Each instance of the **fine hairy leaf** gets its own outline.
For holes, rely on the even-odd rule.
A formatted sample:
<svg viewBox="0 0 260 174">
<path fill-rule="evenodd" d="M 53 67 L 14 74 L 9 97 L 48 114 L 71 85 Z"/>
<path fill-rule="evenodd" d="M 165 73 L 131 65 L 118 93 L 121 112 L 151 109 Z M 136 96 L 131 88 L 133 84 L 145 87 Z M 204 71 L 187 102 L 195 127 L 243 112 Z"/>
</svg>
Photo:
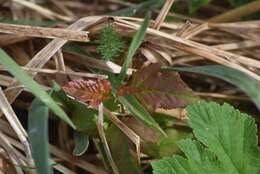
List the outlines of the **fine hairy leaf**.
<svg viewBox="0 0 260 174">
<path fill-rule="evenodd" d="M 253 100 L 255 104 L 258 108 L 260 111 L 260 95 L 259 91 L 260 87 L 260 82 L 243 73 L 243 72 L 220 65 L 212 65 L 208 66 L 202 66 L 187 68 L 166 68 L 169 70 L 173 70 L 187 72 L 197 73 L 215 77 L 219 78 L 228 82 L 238 87 L 242 90 Z"/>
<path fill-rule="evenodd" d="M 152 167 L 153 165 L 154 174 L 160 174 L 164 173 L 171 174 L 184 174 L 188 173 L 197 174 L 206 174 L 210 173 L 219 174 L 258 174 L 260 171 L 260 150 L 257 146 L 256 125 L 252 117 L 246 114 L 240 112 L 228 104 L 220 105 L 212 102 L 208 103 L 202 101 L 195 104 L 192 104 L 187 107 L 189 123 L 198 141 L 194 141 L 190 139 L 180 141 L 178 145 L 187 157 L 177 156 L 156 161 L 153 162 Z"/>
<path fill-rule="evenodd" d="M 4 51 L 5 50 L 0 49 L 0 63 L 5 66 L 10 73 L 15 77 L 32 93 L 37 97 L 47 106 L 58 116 L 63 120 L 69 124 L 72 128 L 75 128 L 74 124 L 72 122 L 68 116 L 66 114 L 56 103 L 47 93 L 47 92 L 43 90 L 41 86 L 37 83 L 27 74 L 21 69 L 19 65 L 15 64 L 17 63 L 13 61 L 12 58 L 7 55 Z"/>
<path fill-rule="evenodd" d="M 50 164 L 50 160 L 48 138 L 48 119 L 49 111 L 47 106 L 37 99 L 33 99 L 35 100 L 32 103 L 31 108 L 29 111 L 28 124 L 28 128 L 29 138 L 31 143 L 32 149 L 32 156 L 33 156 L 37 171 L 38 174 L 51 174 L 53 173 L 52 168 Z"/>
<path fill-rule="evenodd" d="M 100 43 L 97 49 L 101 55 L 103 59 L 108 60 L 113 60 L 113 59 L 118 57 L 122 51 L 124 44 L 121 38 L 113 29 L 112 24 L 110 24 L 102 29 L 101 34 Z"/>
</svg>

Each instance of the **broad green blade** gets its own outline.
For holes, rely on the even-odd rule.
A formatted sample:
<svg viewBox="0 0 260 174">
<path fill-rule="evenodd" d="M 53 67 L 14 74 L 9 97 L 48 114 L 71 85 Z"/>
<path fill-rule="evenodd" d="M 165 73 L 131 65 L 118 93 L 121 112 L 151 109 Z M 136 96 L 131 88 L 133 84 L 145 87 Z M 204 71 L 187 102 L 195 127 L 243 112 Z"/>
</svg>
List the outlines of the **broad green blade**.
<svg viewBox="0 0 260 174">
<path fill-rule="evenodd" d="M 126 76 L 127 70 L 132 62 L 133 57 L 143 41 L 143 40 L 145 36 L 147 27 L 149 26 L 150 16 L 151 15 L 146 15 L 146 16 L 140 28 L 135 35 L 131 43 L 125 60 L 118 78 L 121 83 L 122 83 Z"/>
<path fill-rule="evenodd" d="M 15 64 L 17 63 L 13 61 L 12 58 L 7 55 L 4 51 L 5 50 L 0 49 L 0 63 L 5 66 L 10 73 L 17 79 L 32 93 L 37 97 L 47 106 L 58 116 L 63 120 L 69 124 L 72 128 L 75 128 L 74 124 L 72 122 L 65 112 L 60 108 L 52 98 L 48 95 L 46 91 L 43 90 L 41 86 L 37 83 L 26 73 L 21 69 L 19 65 Z"/>
<path fill-rule="evenodd" d="M 131 95 L 127 95 L 129 96 L 123 96 L 118 98 L 121 103 L 124 104 L 124 105 L 133 115 L 134 116 L 148 126 L 152 128 L 156 129 L 162 133 L 164 135 L 166 135 L 164 131 L 162 130 L 158 124 L 149 113 L 150 112 L 147 112 L 135 97 Z"/>
<path fill-rule="evenodd" d="M 73 150 L 73 154 L 76 156 L 80 156 L 84 154 L 87 150 L 89 145 L 89 138 L 87 134 L 80 132 L 74 131 L 74 138 L 75 146 Z"/>
<path fill-rule="evenodd" d="M 36 98 L 32 103 L 31 108 L 29 112 L 28 123 L 28 131 L 31 144 L 32 151 L 32 155 L 34 159 L 37 171 L 38 174 L 52 174 L 53 172 L 50 162 L 49 148 L 48 137 L 48 116 L 49 112 L 48 107 Z"/>
<path fill-rule="evenodd" d="M 260 110 L 260 82 L 243 73 L 243 72 L 220 65 L 211 65 L 209 66 L 202 66 L 187 68 L 165 68 L 168 70 L 172 70 L 186 72 L 197 73 L 215 77 L 226 81 L 238 87 L 246 93 L 253 101 L 259 110 Z"/>
</svg>

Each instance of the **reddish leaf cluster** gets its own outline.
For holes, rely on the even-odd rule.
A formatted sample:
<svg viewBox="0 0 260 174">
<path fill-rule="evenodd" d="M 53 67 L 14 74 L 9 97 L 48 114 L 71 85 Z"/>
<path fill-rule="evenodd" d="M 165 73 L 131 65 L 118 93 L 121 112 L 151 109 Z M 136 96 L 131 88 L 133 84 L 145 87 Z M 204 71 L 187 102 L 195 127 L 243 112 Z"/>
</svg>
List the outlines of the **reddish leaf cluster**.
<svg viewBox="0 0 260 174">
<path fill-rule="evenodd" d="M 171 109 L 176 108 L 181 108 L 186 106 L 191 100 L 194 96 L 191 90 L 181 78 L 177 72 L 173 72 L 161 71 L 161 64 L 152 64 L 148 66 L 143 68 L 142 68 L 134 74 L 131 84 L 122 86 L 117 90 L 117 96 L 135 95 L 137 98 L 143 105 L 146 109 L 152 112 L 157 108 Z M 112 89 L 110 81 L 106 80 L 92 79 L 82 80 L 84 79 L 78 79 L 70 82 L 61 88 L 68 94 L 73 97 L 77 100 L 84 102 L 93 107 L 97 107 L 100 103 L 111 98 L 112 94 Z"/>
<path fill-rule="evenodd" d="M 106 80 L 94 79 L 88 79 L 86 80 L 80 79 L 76 80 L 74 80 L 63 86 L 62 88 L 65 92 L 66 93 L 71 96 L 78 100 L 83 102 L 86 103 L 92 107 L 97 107 L 101 102 L 106 100 L 110 98 L 111 96 L 111 91 L 112 89 L 110 81 Z"/>
</svg>

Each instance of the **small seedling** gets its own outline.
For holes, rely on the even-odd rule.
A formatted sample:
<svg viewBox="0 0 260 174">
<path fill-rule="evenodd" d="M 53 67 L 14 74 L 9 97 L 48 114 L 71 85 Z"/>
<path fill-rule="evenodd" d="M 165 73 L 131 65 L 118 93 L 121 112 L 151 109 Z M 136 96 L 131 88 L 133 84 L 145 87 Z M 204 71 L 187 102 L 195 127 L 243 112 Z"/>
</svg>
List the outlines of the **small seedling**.
<svg viewBox="0 0 260 174">
<path fill-rule="evenodd" d="M 97 49 L 98 51 L 101 55 L 103 59 L 108 60 L 112 60 L 118 57 L 122 51 L 124 44 L 121 38 L 114 30 L 112 24 L 109 24 L 109 25 L 103 28 L 101 32 L 100 44 Z"/>
</svg>

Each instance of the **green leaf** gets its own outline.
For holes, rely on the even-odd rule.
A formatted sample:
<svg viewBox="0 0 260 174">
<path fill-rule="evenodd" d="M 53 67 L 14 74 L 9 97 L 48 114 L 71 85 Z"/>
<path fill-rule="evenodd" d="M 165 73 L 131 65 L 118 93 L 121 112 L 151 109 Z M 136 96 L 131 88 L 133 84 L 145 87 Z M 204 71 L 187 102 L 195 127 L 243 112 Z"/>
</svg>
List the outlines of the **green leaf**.
<svg viewBox="0 0 260 174">
<path fill-rule="evenodd" d="M 86 152 L 88 148 L 89 144 L 89 139 L 88 135 L 85 134 L 85 133 L 74 131 L 74 138 L 75 146 L 73 150 L 73 155 L 78 156 L 80 156 Z"/>
<path fill-rule="evenodd" d="M 134 116 L 148 126 L 152 128 L 156 129 L 162 133 L 164 136 L 165 134 L 163 130 L 162 130 L 158 124 L 153 118 L 143 107 L 134 96 L 130 95 L 126 96 L 118 97 L 119 100 L 133 115 Z"/>
<path fill-rule="evenodd" d="M 52 174 L 53 172 L 50 163 L 49 147 L 48 138 L 48 119 L 49 111 L 47 106 L 37 99 L 33 99 L 35 100 L 32 103 L 30 111 L 29 109 L 28 126 L 28 132 L 32 150 L 32 155 L 34 159 L 37 171 L 38 174 Z"/>
<path fill-rule="evenodd" d="M 255 104 L 258 108 L 260 111 L 260 95 L 259 91 L 260 87 L 260 82 L 243 73 L 243 72 L 220 65 L 213 65 L 209 66 L 202 66 L 187 68 L 166 68 L 169 70 L 175 70 L 185 72 L 189 72 L 202 74 L 219 78 L 228 82 L 238 87 L 242 90 L 253 100 Z"/>
<path fill-rule="evenodd" d="M 49 95 L 43 90 L 41 86 L 37 83 L 27 74 L 21 69 L 19 65 L 15 64 L 17 63 L 13 61 L 11 57 L 9 57 L 1 48 L 0 50 L 0 63 L 6 67 L 11 74 L 15 77 L 32 93 L 37 97 L 47 106 L 58 116 L 63 120 L 69 124 L 72 128 L 75 128 L 74 124 L 72 122 L 65 112 L 61 109 Z"/>
<path fill-rule="evenodd" d="M 256 126 L 253 118 L 246 114 L 240 112 L 228 104 L 220 105 L 212 102 L 208 103 L 203 101 L 188 106 L 187 109 L 189 119 L 189 123 L 198 141 L 184 140 L 178 143 L 178 145 L 185 154 L 186 158 L 178 156 L 157 161 L 152 164 L 154 170 L 153 174 L 159 174 L 163 173 L 172 174 L 181 174 L 185 173 L 200 174 L 206 174 L 210 173 L 219 174 L 258 174 L 260 171 L 260 150 L 257 145 Z"/>
<path fill-rule="evenodd" d="M 118 78 L 121 83 L 122 83 L 126 76 L 127 72 L 127 70 L 132 62 L 133 57 L 143 41 L 143 40 L 145 36 L 147 27 L 149 26 L 150 16 L 151 15 L 146 15 L 146 16 L 140 28 L 135 35 L 131 43 L 125 60 Z"/>
<path fill-rule="evenodd" d="M 219 163 L 216 159 L 214 155 L 214 154 L 207 150 L 199 143 L 190 139 L 186 139 L 188 140 L 181 140 L 178 144 L 188 158 L 189 159 L 186 159 L 178 155 L 177 154 L 174 158 L 172 157 L 163 158 L 162 160 L 157 160 L 152 162 L 153 172 L 155 174 L 165 174 L 163 173 L 172 174 L 207 174 L 211 173 L 218 174 L 222 174 L 223 171 Z"/>
<path fill-rule="evenodd" d="M 141 168 L 137 163 L 136 159 L 133 156 L 130 151 L 131 148 L 130 147 L 129 141 L 125 134 L 121 132 L 121 130 L 115 126 L 116 125 L 111 124 L 106 131 L 108 144 L 110 148 L 112 156 L 118 168 L 119 172 L 119 173 L 126 174 L 142 174 L 142 172 Z"/>
<path fill-rule="evenodd" d="M 188 1 L 189 3 L 189 13 L 191 14 L 195 12 L 201 7 L 210 3 L 212 1 L 210 0 L 190 0 Z"/>
<path fill-rule="evenodd" d="M 122 9 L 114 12 L 109 13 L 108 15 L 117 16 L 134 16 L 139 12 L 147 13 L 150 10 L 160 7 L 164 4 L 164 0 L 147 0 L 147 1 L 140 3 L 136 5 L 131 6 L 127 8 Z"/>
</svg>

